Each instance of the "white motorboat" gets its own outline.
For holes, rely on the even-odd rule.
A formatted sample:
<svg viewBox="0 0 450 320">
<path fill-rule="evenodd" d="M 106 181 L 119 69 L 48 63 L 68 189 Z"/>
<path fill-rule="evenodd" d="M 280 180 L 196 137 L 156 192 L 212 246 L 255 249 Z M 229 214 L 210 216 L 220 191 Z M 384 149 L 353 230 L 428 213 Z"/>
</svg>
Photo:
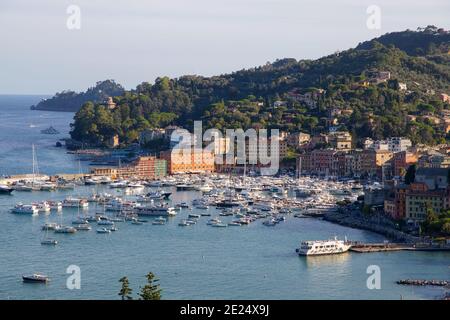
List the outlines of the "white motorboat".
<svg viewBox="0 0 450 320">
<path fill-rule="evenodd" d="M 57 245 L 58 243 L 58 241 L 54 239 L 48 239 L 50 238 L 46 239 L 45 239 L 41 241 L 41 245 Z"/>
<path fill-rule="evenodd" d="M 54 229 L 55 233 L 72 234 L 77 232 L 77 229 L 73 227 L 65 226 L 58 226 L 58 227 Z"/>
<path fill-rule="evenodd" d="M 263 222 L 263 225 L 268 226 L 275 226 L 277 223 L 277 221 L 273 219 L 269 220 L 267 220 Z"/>
<path fill-rule="evenodd" d="M 23 282 L 34 283 L 46 283 L 50 280 L 48 276 L 41 274 L 35 274 L 37 273 L 30 275 L 24 275 L 22 276 Z"/>
<path fill-rule="evenodd" d="M 214 189 L 208 185 L 204 185 L 199 187 L 198 186 L 198 191 L 200 191 L 204 193 L 209 193 Z"/>
<path fill-rule="evenodd" d="M 152 223 L 154 225 L 165 225 L 167 220 L 168 219 L 166 219 L 162 217 L 159 217 L 155 219 L 154 220 Z"/>
<path fill-rule="evenodd" d="M 162 186 L 162 185 L 161 181 L 154 181 L 146 183 L 147 186 L 152 187 L 158 187 L 158 188 Z"/>
<path fill-rule="evenodd" d="M 71 224 L 76 225 L 80 225 L 89 224 L 89 223 L 86 219 L 82 217 L 79 217 L 71 222 L 73 223 Z"/>
<path fill-rule="evenodd" d="M 19 203 L 12 209 L 11 210 L 12 213 L 21 214 L 26 214 L 37 215 L 39 211 L 37 207 L 34 205 L 26 205 Z"/>
<path fill-rule="evenodd" d="M 44 201 L 45 202 L 33 203 L 33 205 L 35 205 L 38 210 L 38 213 L 46 213 L 44 214 L 50 213 L 51 209 L 51 208 L 48 202 Z"/>
<path fill-rule="evenodd" d="M 109 220 L 101 220 L 97 222 L 98 225 L 111 226 L 115 225 L 113 224 L 115 223 Z"/>
<path fill-rule="evenodd" d="M 11 194 L 14 190 L 15 189 L 9 186 L 4 184 L 0 184 L 0 194 Z"/>
<path fill-rule="evenodd" d="M 28 192 L 33 191 L 34 188 L 31 185 L 19 183 L 14 186 L 14 190 L 19 191 L 26 191 Z"/>
<path fill-rule="evenodd" d="M 47 201 L 48 205 L 49 204 L 51 211 L 58 211 L 56 212 L 62 211 L 63 206 L 62 203 L 63 202 L 57 201 Z"/>
<path fill-rule="evenodd" d="M 77 231 L 89 231 L 93 228 L 88 224 L 81 224 L 74 226 Z"/>
<path fill-rule="evenodd" d="M 104 234 L 107 233 L 111 233 L 111 230 L 104 228 L 100 228 L 95 231 L 98 233 Z"/>
<path fill-rule="evenodd" d="M 135 208 L 133 212 L 139 216 L 174 216 L 178 213 L 172 207 L 162 206 L 164 205 L 158 206 L 152 205 L 150 206 L 139 206 Z"/>
<path fill-rule="evenodd" d="M 45 223 L 41 228 L 43 231 L 54 230 L 58 227 L 58 224 L 56 223 Z"/>
<path fill-rule="evenodd" d="M 40 184 L 40 190 L 43 191 L 52 191 L 56 189 L 56 185 L 52 183 L 44 183 Z"/>
<path fill-rule="evenodd" d="M 100 220 L 100 218 L 96 216 L 87 216 L 86 219 L 88 222 L 96 222 Z"/>
<path fill-rule="evenodd" d="M 223 223 L 215 223 L 210 225 L 213 227 L 217 227 L 222 228 L 229 226 L 227 224 Z"/>
<path fill-rule="evenodd" d="M 143 222 L 135 218 L 133 218 L 131 222 L 131 224 L 136 225 L 142 225 L 143 223 Z"/>
<path fill-rule="evenodd" d="M 182 208 L 189 208 L 189 205 L 185 202 L 183 202 L 178 204 L 175 206 Z"/>
<path fill-rule="evenodd" d="M 145 187 L 144 185 L 139 182 L 130 182 L 132 183 L 128 183 L 127 187 L 137 189 L 144 189 Z"/>
<path fill-rule="evenodd" d="M 216 218 L 214 218 L 210 219 L 207 223 L 207 225 L 209 225 L 220 224 L 222 221 L 220 219 Z"/>
<path fill-rule="evenodd" d="M 126 181 L 122 180 L 122 181 L 113 182 L 109 184 L 109 187 L 112 188 L 127 188 L 128 186 L 128 181 Z"/>
<path fill-rule="evenodd" d="M 67 197 L 62 203 L 62 206 L 66 208 L 79 208 L 84 209 L 88 208 L 89 204 L 87 200 L 78 198 Z"/>
<path fill-rule="evenodd" d="M 190 226 L 196 224 L 196 222 L 192 220 L 184 219 L 180 221 L 178 225 L 181 226 Z"/>
</svg>

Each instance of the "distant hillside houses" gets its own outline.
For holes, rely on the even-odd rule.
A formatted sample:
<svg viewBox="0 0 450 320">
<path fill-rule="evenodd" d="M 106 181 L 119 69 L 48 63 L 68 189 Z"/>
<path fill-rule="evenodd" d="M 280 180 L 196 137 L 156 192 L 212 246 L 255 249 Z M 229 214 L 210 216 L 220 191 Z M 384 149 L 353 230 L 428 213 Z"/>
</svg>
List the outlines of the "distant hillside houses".
<svg viewBox="0 0 450 320">
<path fill-rule="evenodd" d="M 165 128 L 157 128 L 145 130 L 140 133 L 139 142 L 141 144 L 145 144 L 151 141 L 160 140 L 160 139 L 169 140 L 173 132 L 181 128 L 177 126 L 168 126 Z"/>
<path fill-rule="evenodd" d="M 388 71 L 371 71 L 367 73 L 368 79 L 368 80 L 370 83 L 377 84 L 382 83 L 388 81 L 391 77 L 391 73 Z"/>
<path fill-rule="evenodd" d="M 450 157 L 446 154 L 437 151 L 431 150 L 430 150 L 421 155 L 418 160 L 418 165 L 419 167 L 428 168 L 450 168 Z"/>
<path fill-rule="evenodd" d="M 441 93 L 440 96 L 442 102 L 446 103 L 450 103 L 450 96 L 444 93 Z"/>
<path fill-rule="evenodd" d="M 294 89 L 288 92 L 287 94 L 288 98 L 289 98 L 297 102 L 303 103 L 310 108 L 314 108 L 317 106 L 317 102 L 321 96 L 322 97 L 325 93 L 325 90 L 320 88 L 315 90 L 306 92 L 307 93 L 302 94 L 300 89 Z"/>
<path fill-rule="evenodd" d="M 410 139 L 402 137 L 392 137 L 385 140 L 375 140 L 375 141 L 370 138 L 366 138 L 364 142 L 364 149 L 380 150 L 384 150 L 396 153 L 397 152 L 407 151 L 411 146 L 412 148 L 412 143 Z"/>
</svg>

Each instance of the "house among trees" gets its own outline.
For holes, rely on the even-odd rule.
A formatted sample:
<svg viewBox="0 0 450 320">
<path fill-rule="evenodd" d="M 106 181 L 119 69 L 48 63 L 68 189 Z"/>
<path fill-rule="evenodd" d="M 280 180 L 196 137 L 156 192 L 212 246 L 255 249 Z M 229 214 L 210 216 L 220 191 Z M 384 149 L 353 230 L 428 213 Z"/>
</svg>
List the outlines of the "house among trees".
<svg viewBox="0 0 450 320">
<path fill-rule="evenodd" d="M 391 73 L 388 71 L 373 71 L 369 72 L 369 82 L 372 83 L 377 84 L 381 83 L 386 82 L 391 78 Z"/>
<path fill-rule="evenodd" d="M 114 102 L 112 97 L 108 97 L 108 99 L 106 103 L 109 110 L 112 110 L 116 108 L 116 103 Z"/>
<path fill-rule="evenodd" d="M 114 148 L 118 146 L 119 146 L 120 140 L 119 142 L 119 137 L 117 134 L 115 135 L 109 139 L 108 138 L 107 146 L 110 148 Z"/>
<path fill-rule="evenodd" d="M 446 103 L 450 103 L 450 96 L 446 94 L 442 93 L 441 92 L 440 97 L 442 102 Z"/>
</svg>

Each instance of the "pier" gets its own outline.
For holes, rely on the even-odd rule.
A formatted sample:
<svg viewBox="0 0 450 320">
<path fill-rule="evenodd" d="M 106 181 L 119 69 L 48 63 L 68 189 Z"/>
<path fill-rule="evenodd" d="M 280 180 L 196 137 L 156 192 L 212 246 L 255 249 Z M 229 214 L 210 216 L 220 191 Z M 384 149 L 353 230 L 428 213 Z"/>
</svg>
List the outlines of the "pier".
<svg viewBox="0 0 450 320">
<path fill-rule="evenodd" d="M 437 246 L 418 244 L 396 243 L 356 243 L 351 246 L 349 250 L 358 253 L 384 252 L 399 251 L 450 251 L 450 246 Z"/>
<path fill-rule="evenodd" d="M 0 184 L 7 184 L 7 185 L 19 182 L 20 181 L 54 181 L 59 178 L 67 181 L 71 181 L 83 179 L 91 175 L 82 173 L 78 174 L 70 174 L 62 173 L 60 174 L 56 174 L 51 176 L 43 174 L 27 174 L 15 175 L 9 176 L 5 178 L 0 178 Z"/>
<path fill-rule="evenodd" d="M 404 280 L 398 280 L 396 283 L 400 285 L 404 285 L 423 286 L 434 286 L 445 287 L 450 285 L 450 282 L 445 280 L 420 280 L 410 279 L 406 279 Z"/>
<path fill-rule="evenodd" d="M 365 244 L 363 243 L 359 243 L 351 246 L 349 250 L 354 252 L 361 253 L 378 252 L 393 251 L 410 250 L 414 249 L 412 245 L 405 244 L 383 243 L 369 243 Z"/>
</svg>

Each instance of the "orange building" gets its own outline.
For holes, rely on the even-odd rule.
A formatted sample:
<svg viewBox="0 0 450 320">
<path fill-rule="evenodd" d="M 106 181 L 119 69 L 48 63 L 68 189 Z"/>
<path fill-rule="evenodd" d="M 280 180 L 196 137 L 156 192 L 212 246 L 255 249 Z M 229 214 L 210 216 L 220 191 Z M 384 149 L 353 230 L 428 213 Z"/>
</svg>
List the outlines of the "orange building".
<svg viewBox="0 0 450 320">
<path fill-rule="evenodd" d="M 413 153 L 406 151 L 401 151 L 403 152 L 399 152 L 395 153 L 393 158 L 394 160 L 394 175 L 399 176 L 401 175 L 402 171 L 407 169 L 411 164 L 417 163 L 418 159 L 417 155 Z"/>
<path fill-rule="evenodd" d="M 161 152 L 160 157 L 167 161 L 168 174 L 190 173 L 211 172 L 215 172 L 215 157 L 213 152 L 206 151 L 199 149 L 182 148 L 180 149 L 175 149 Z"/>
<path fill-rule="evenodd" d="M 161 178 L 167 174 L 167 164 L 166 160 L 158 159 L 156 157 L 148 156 L 140 157 L 131 163 L 127 165 L 120 167 L 101 167 L 92 169 L 92 173 L 95 175 L 104 176 L 108 176 L 114 179 L 119 178 L 123 178 L 130 179 L 128 178 L 149 180 Z"/>
<path fill-rule="evenodd" d="M 122 178 L 128 178 L 151 179 L 156 179 L 165 176 L 167 172 L 167 161 L 151 156 L 146 156 L 144 157 L 140 157 L 136 160 L 130 164 L 122 167 L 118 168 L 117 175 Z"/>
<path fill-rule="evenodd" d="M 394 205 L 395 207 L 393 211 L 389 213 L 393 219 L 404 219 L 406 215 L 406 199 L 407 187 L 403 186 L 402 186 L 395 188 L 395 192 Z"/>
</svg>

